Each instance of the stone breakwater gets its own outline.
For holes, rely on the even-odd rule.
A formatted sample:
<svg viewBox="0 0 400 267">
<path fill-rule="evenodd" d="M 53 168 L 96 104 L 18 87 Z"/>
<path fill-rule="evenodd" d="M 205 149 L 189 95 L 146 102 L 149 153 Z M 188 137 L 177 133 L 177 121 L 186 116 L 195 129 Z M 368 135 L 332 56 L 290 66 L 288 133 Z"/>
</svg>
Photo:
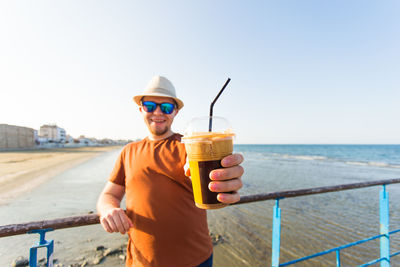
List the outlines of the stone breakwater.
<svg viewBox="0 0 400 267">
<path fill-rule="evenodd" d="M 96 266 L 100 265 L 110 267 L 125 266 L 126 254 L 127 240 L 122 245 L 112 248 L 108 248 L 102 245 L 97 246 L 96 248 L 92 250 L 82 254 L 73 259 L 68 260 L 68 262 L 62 262 L 55 257 L 53 261 L 54 267 L 75 267 Z M 29 266 L 29 259 L 20 255 L 19 257 L 12 262 L 11 266 L 16 267 L 20 267 Z M 210 233 L 211 238 L 214 246 L 226 242 L 222 235 L 218 234 Z M 47 266 L 47 262 L 46 258 L 41 258 L 38 262 L 38 267 L 43 267 Z"/>
</svg>

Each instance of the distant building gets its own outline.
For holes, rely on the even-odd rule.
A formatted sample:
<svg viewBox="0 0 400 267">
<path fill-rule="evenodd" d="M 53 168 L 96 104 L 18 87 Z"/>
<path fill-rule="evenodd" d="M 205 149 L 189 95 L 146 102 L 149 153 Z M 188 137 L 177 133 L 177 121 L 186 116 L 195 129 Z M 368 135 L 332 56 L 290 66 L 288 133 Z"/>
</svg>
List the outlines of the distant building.
<svg viewBox="0 0 400 267">
<path fill-rule="evenodd" d="M 5 124 L 0 124 L 0 149 L 4 149 L 25 148 L 30 148 L 35 147 L 35 130 L 31 128 L 11 125 Z"/>
<path fill-rule="evenodd" d="M 88 146 L 92 146 L 96 144 L 97 144 L 97 140 L 93 139 L 95 138 L 90 138 L 84 136 L 84 135 L 80 135 L 82 136 L 79 136 L 78 141 L 80 145 Z"/>
<path fill-rule="evenodd" d="M 66 137 L 66 143 L 72 144 L 73 142 L 74 144 L 74 138 L 72 136 L 68 135 Z"/>
<path fill-rule="evenodd" d="M 44 125 L 40 127 L 39 133 L 39 137 L 41 137 L 42 139 L 46 139 L 49 141 L 47 142 L 65 143 L 66 141 L 66 133 L 65 129 L 61 128 L 54 124 L 49 124 L 51 125 Z"/>
</svg>

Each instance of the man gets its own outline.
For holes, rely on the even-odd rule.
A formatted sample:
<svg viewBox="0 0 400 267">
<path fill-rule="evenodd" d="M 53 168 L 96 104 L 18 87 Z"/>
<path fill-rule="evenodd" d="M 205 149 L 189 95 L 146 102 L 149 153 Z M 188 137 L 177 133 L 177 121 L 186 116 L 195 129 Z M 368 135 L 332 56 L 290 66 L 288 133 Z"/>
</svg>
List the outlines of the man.
<svg viewBox="0 0 400 267">
<path fill-rule="evenodd" d="M 183 102 L 176 97 L 174 85 L 165 77 L 155 76 L 148 85 L 143 94 L 134 97 L 134 101 L 139 105 L 139 110 L 149 131 L 149 135 L 141 141 L 128 144 L 123 149 L 110 176 L 109 180 L 99 198 L 97 206 L 101 224 L 106 231 L 111 233 L 116 232 L 123 234 L 128 233 L 129 237 L 126 266 L 212 266 L 212 245 L 207 224 L 206 211 L 196 207 L 194 202 L 189 169 L 185 174 L 186 154 L 185 148 L 181 141 L 181 135 L 175 133 L 170 129 L 175 117 L 183 106 Z M 219 193 L 217 197 L 220 202 L 227 203 L 233 203 L 239 201 L 240 197 L 237 192 L 242 186 L 241 177 L 243 173 L 243 169 L 239 164 L 243 161 L 243 157 L 237 153 L 224 158 L 221 162 L 223 168 L 211 172 L 209 190 Z M 120 208 L 120 203 L 126 193 L 126 212 Z"/>
</svg>

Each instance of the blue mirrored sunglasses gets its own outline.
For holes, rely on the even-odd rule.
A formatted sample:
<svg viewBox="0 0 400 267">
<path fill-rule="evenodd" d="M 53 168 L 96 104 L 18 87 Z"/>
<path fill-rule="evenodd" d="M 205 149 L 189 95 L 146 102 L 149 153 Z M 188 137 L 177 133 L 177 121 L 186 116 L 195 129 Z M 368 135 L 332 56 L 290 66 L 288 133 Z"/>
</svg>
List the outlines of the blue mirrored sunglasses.
<svg viewBox="0 0 400 267">
<path fill-rule="evenodd" d="M 144 101 L 143 100 L 142 105 L 145 111 L 150 113 L 155 111 L 158 105 L 164 114 L 171 114 L 173 111 L 175 107 L 175 105 L 174 104 L 165 102 L 166 103 L 157 103 L 150 101 Z"/>
</svg>

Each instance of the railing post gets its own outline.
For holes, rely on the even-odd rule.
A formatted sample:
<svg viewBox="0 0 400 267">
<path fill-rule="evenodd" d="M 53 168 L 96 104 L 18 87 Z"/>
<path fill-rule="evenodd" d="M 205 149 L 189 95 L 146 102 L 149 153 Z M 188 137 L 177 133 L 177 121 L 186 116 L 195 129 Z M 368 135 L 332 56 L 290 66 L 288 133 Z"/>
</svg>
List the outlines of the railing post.
<svg viewBox="0 0 400 267">
<path fill-rule="evenodd" d="M 273 230 L 272 237 L 272 255 L 271 266 L 274 267 L 278 267 L 279 265 L 280 250 L 280 246 L 281 220 L 281 210 L 279 207 L 279 198 L 277 198 L 273 213 L 273 227 L 272 232 Z"/>
<path fill-rule="evenodd" d="M 386 187 L 387 186 L 383 185 L 383 189 L 380 192 L 380 234 L 385 236 L 380 237 L 380 256 L 382 260 L 380 266 L 383 267 L 389 267 L 390 265 L 390 256 L 389 223 L 389 195 L 387 191 L 386 192 Z"/>
<path fill-rule="evenodd" d="M 28 234 L 31 234 L 36 233 L 40 235 L 40 240 L 35 245 L 30 248 L 30 252 L 29 265 L 31 267 L 37 267 L 37 252 L 38 248 L 45 247 L 47 248 L 47 262 L 46 266 L 49 267 L 53 267 L 53 260 L 54 244 L 54 240 L 50 240 L 50 241 L 45 240 L 45 236 L 46 232 L 54 230 L 50 228 L 46 229 L 39 229 L 28 231 Z"/>
<path fill-rule="evenodd" d="M 340 257 L 340 249 L 339 249 L 337 250 L 336 251 L 336 266 L 339 267 L 341 266 Z"/>
</svg>

